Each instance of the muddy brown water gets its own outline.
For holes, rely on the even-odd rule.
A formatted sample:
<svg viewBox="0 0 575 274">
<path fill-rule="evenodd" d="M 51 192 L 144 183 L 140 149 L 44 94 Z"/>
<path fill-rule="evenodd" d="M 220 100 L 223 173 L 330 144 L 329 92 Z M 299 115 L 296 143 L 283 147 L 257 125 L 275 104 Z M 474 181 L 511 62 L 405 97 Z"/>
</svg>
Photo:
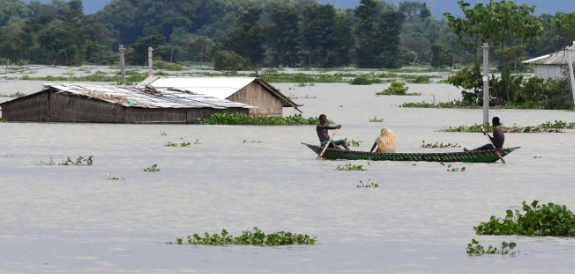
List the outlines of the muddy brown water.
<svg viewBox="0 0 575 274">
<path fill-rule="evenodd" d="M 518 207 L 524 201 L 554 202 L 575 209 L 573 169 L 575 134 L 506 134 L 506 145 L 523 147 L 506 157 L 507 164 L 453 164 L 466 172 L 447 172 L 439 163 L 407 162 L 317 161 L 313 152 L 299 142 L 317 143 L 314 126 L 257 127 L 250 126 L 146 125 L 12 123 L 0 123 L 0 272 L 5 273 L 321 273 L 573 273 L 575 246 L 572 238 L 556 237 L 477 236 L 472 228 L 493 215 L 503 216 L 506 209 Z M 308 87 L 297 87 L 292 84 L 274 84 L 286 94 L 316 99 L 296 99 L 307 117 L 324 113 L 332 120 L 343 125 L 337 136 L 363 142 L 357 150 L 369 150 L 382 125 L 391 128 L 397 136 L 398 152 L 419 152 L 456 151 L 460 149 L 421 149 L 421 142 L 457 143 L 469 147 L 483 145 L 487 140 L 480 134 L 435 132 L 444 127 L 482 123 L 482 110 L 422 109 L 400 108 L 401 103 L 408 101 L 447 101 L 458 97 L 459 90 L 444 84 L 410 85 L 410 92 L 422 92 L 420 97 L 377 96 L 373 94 L 390 85 L 354 86 L 343 84 L 318 84 Z M 256 226 L 265 232 L 286 231 L 316 235 L 319 243 L 313 246 L 260 247 L 247 246 L 208 247 L 165 245 L 167 241 L 195 233 L 220 232 L 223 227 L 235 236 Z M 555 120 L 575 122 L 575 112 L 531 110 L 494 110 L 490 114 L 499 116 L 504 124 L 533 125 Z M 514 241 L 520 253 L 513 256 L 487 255 L 479 257 L 468 256 L 464 250 L 473 238 L 485 246 Z M 75 159 L 79 156 L 94 156 L 93 166 L 40 166 L 40 161 Z M 365 166 L 365 172 L 342 172 L 334 169 L 349 163 Z M 357 188 L 358 183 L 369 179 L 381 186 L 373 189 Z M 190 147 L 164 147 L 169 142 L 192 142 Z M 142 170 L 156 163 L 162 171 L 148 174 Z M 126 179 L 117 181 L 105 180 L 109 175 Z M 375 116 L 385 121 L 377 123 L 368 122 Z M 293 110 L 286 109 L 284 115 L 294 114 Z"/>
</svg>

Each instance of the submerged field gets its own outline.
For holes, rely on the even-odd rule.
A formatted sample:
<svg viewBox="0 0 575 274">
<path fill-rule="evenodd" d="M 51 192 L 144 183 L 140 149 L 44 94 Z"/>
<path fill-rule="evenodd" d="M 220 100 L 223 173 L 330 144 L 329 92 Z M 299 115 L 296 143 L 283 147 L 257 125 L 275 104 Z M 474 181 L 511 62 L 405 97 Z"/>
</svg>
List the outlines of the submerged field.
<svg viewBox="0 0 575 274">
<path fill-rule="evenodd" d="M 575 157 L 575 134 L 506 134 L 506 145 L 523 147 L 506 157 L 507 164 L 453 164 L 458 168 L 466 167 L 464 172 L 450 172 L 438 163 L 342 161 L 316 161 L 314 153 L 299 142 L 318 143 L 314 126 L 244 126 L 0 123 L 0 259 L 0 273 L 185 273 L 297 273 L 572 273 L 575 245 L 572 239 L 559 237 L 477 236 L 472 228 L 493 215 L 502 216 L 506 210 L 534 200 L 564 204 L 573 211 L 575 204 L 572 164 Z M 362 142 L 352 149 L 367 151 L 383 126 L 391 128 L 397 136 L 397 152 L 423 152 L 458 151 L 462 148 L 420 149 L 421 143 L 454 143 L 470 148 L 487 143 L 483 134 L 435 132 L 441 128 L 482 123 L 482 111 L 461 109 L 412 109 L 399 107 L 403 102 L 446 101 L 460 97 L 457 89 L 445 84 L 412 84 L 409 91 L 423 93 L 419 96 L 375 96 L 390 84 L 359 86 L 337 83 L 302 87 L 292 84 L 273 84 L 303 106 L 304 118 L 322 114 L 343 126 L 336 136 Z M 206 232 L 220 232 L 224 227 L 234 236 L 255 226 L 267 232 L 287 231 L 317 236 L 317 245 L 274 247 L 235 246 L 220 247 L 165 245 L 178 237 Z M 499 117 L 504 124 L 533 125 L 555 120 L 575 122 L 575 111 L 495 110 L 490 113 Z M 515 241 L 520 254 L 470 256 L 464 251 L 473 237 L 485 245 L 498 245 L 503 241 Z M 93 166 L 48 166 L 39 164 L 53 159 L 56 163 L 80 157 L 93 156 Z M 0 82 L 0 94 L 8 94 L 7 85 L 20 89 L 31 82 Z M 348 164 L 363 165 L 366 171 L 337 171 L 336 167 Z M 379 188 L 357 188 L 359 181 L 378 183 Z M 166 147 L 168 143 L 190 142 L 189 146 Z M 161 172 L 143 172 L 155 163 Z M 295 114 L 294 110 L 284 109 L 284 116 Z"/>
</svg>

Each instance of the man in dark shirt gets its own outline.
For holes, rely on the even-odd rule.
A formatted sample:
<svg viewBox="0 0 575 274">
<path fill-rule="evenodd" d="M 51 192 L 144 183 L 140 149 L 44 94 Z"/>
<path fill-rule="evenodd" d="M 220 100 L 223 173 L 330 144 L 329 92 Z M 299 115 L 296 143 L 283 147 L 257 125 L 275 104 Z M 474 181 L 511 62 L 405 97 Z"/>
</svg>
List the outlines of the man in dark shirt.
<svg viewBox="0 0 575 274">
<path fill-rule="evenodd" d="M 317 134 L 320 141 L 321 146 L 324 147 L 328 142 L 330 138 L 328 134 L 328 130 L 338 129 L 341 128 L 341 125 L 330 126 L 325 124 L 327 120 L 326 115 L 322 113 L 319 117 L 320 123 L 316 127 Z M 334 143 L 336 147 L 342 145 L 346 150 L 349 150 L 347 143 L 345 139 L 341 139 L 343 140 L 333 140 L 333 144 L 329 144 L 332 148 Z"/>
<path fill-rule="evenodd" d="M 494 149 L 493 145 L 495 145 L 495 149 L 500 149 L 503 147 L 504 141 L 505 139 L 504 134 L 500 127 L 500 119 L 497 117 L 493 117 L 492 121 L 493 127 L 493 137 L 489 136 L 484 130 L 483 134 L 488 136 L 491 140 L 493 144 L 487 144 L 481 147 L 474 149 L 474 151 L 481 150 L 487 150 Z M 466 148 L 464 148 L 464 151 L 470 151 Z"/>
</svg>

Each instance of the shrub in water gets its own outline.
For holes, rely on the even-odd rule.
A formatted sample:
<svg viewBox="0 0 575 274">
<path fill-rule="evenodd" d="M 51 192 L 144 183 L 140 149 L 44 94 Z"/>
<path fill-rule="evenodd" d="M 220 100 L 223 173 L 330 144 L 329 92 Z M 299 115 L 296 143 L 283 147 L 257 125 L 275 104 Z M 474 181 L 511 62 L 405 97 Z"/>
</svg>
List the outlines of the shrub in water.
<svg viewBox="0 0 575 274">
<path fill-rule="evenodd" d="M 478 226 L 473 228 L 478 235 L 514 235 L 537 236 L 575 236 L 575 216 L 571 211 L 567 209 L 565 205 L 562 206 L 551 203 L 541 204 L 536 200 L 529 205 L 522 201 L 524 214 L 517 210 L 507 210 L 504 218 L 492 216 L 488 222 L 483 222 Z"/>
<path fill-rule="evenodd" d="M 281 231 L 265 235 L 266 234 L 256 227 L 254 227 L 252 231 L 244 231 L 240 237 L 234 237 L 228 233 L 224 228 L 220 234 L 216 233 L 212 235 L 206 232 L 203 237 L 197 234 L 187 237 L 186 243 L 192 245 L 249 245 L 268 246 L 291 245 L 314 245 L 316 241 L 316 237 L 307 235 Z M 176 244 L 180 245 L 184 244 L 184 238 L 176 238 Z M 168 244 L 173 244 L 172 242 L 168 242 Z"/>
<path fill-rule="evenodd" d="M 296 114 L 292 116 L 283 117 L 267 116 L 258 116 L 260 115 L 253 116 L 241 114 L 237 114 L 224 112 L 220 112 L 214 114 L 208 118 L 201 120 L 199 120 L 199 124 L 224 125 L 314 125 L 319 124 L 319 118 L 303 118 L 301 114 Z M 333 122 L 328 120 L 327 123 L 332 124 Z"/>
</svg>

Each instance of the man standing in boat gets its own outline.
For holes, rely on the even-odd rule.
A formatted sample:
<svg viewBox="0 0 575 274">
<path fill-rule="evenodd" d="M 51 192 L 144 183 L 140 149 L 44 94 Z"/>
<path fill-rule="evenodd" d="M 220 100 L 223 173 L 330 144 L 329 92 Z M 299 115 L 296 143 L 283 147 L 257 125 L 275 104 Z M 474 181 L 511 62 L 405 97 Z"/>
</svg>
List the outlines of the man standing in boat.
<svg viewBox="0 0 575 274">
<path fill-rule="evenodd" d="M 321 144 L 321 147 L 324 147 L 328 142 L 330 138 L 328 134 L 328 130 L 338 129 L 341 128 L 341 125 L 337 125 L 333 126 L 326 125 L 327 118 L 325 114 L 321 114 L 319 117 L 320 125 L 319 123 L 316 127 L 317 134 Z M 346 150 L 350 150 L 347 144 L 346 140 L 334 140 L 332 141 L 335 146 L 343 146 Z M 330 144 L 330 146 L 334 146 L 332 145 Z"/>
<path fill-rule="evenodd" d="M 500 119 L 497 117 L 493 117 L 492 121 L 493 127 L 493 137 L 489 136 L 484 130 L 483 134 L 488 136 L 493 144 L 493 145 L 490 143 L 475 149 L 472 150 L 474 151 L 485 150 L 497 149 L 498 150 L 502 149 L 504 142 L 505 139 L 504 134 L 500 127 Z M 464 151 L 471 151 L 466 148 L 464 148 Z M 493 146 L 494 144 L 495 148 Z"/>
</svg>

